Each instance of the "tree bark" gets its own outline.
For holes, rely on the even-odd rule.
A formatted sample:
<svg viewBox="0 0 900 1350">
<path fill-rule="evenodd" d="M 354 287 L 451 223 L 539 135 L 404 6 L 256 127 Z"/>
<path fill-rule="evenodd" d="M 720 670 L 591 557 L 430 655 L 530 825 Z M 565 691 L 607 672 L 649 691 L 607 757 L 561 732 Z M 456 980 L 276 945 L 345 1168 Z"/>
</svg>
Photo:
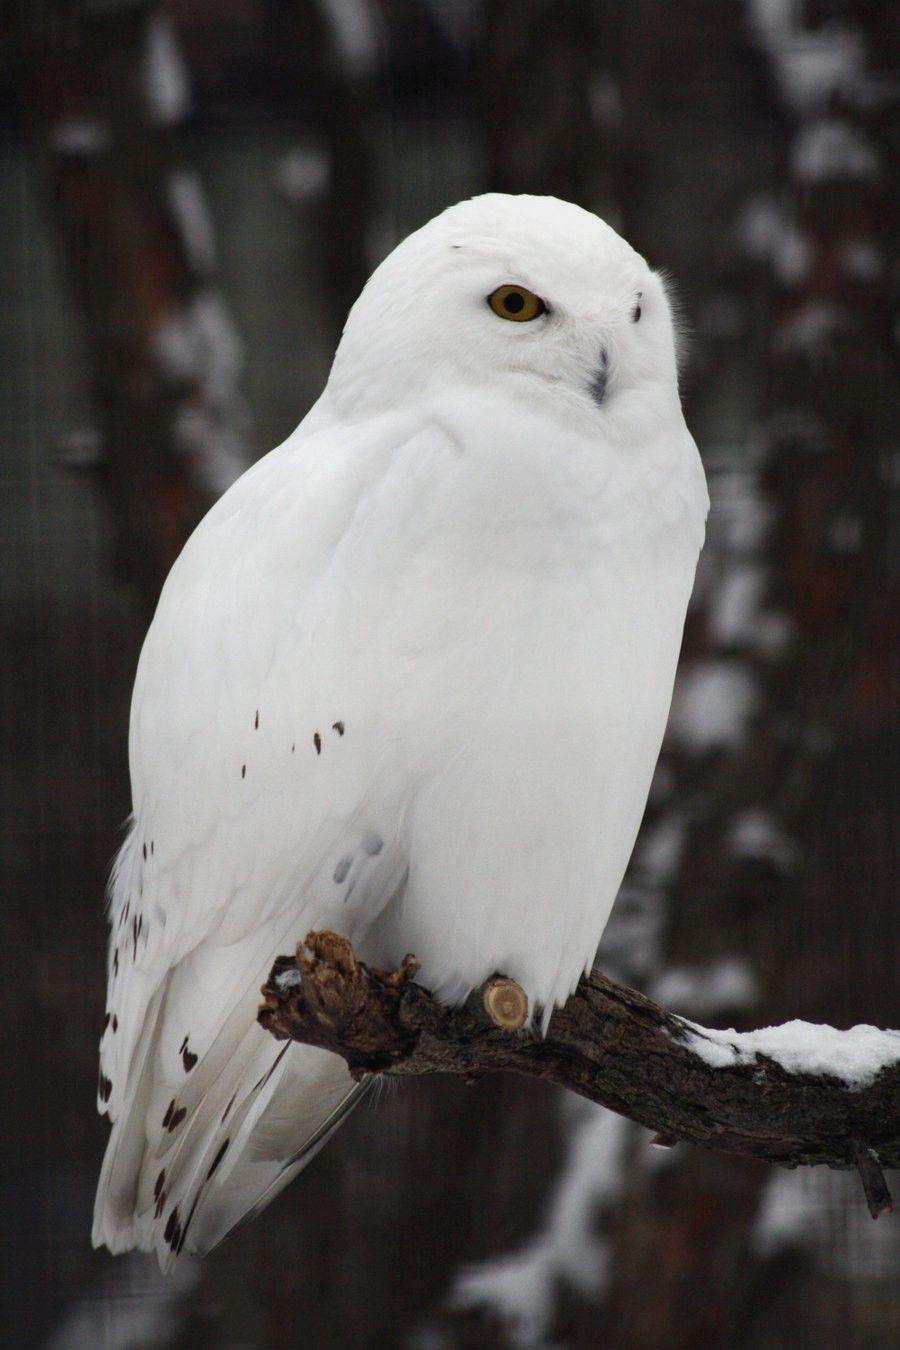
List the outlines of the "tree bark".
<svg viewBox="0 0 900 1350">
<path fill-rule="evenodd" d="M 881 1167 L 900 1167 L 900 1054 L 862 1088 L 849 1088 L 838 1076 L 793 1073 L 759 1053 L 754 1062 L 714 1067 L 694 1047 L 703 1030 L 596 972 L 582 979 L 568 1003 L 553 1014 L 545 1038 L 528 1029 L 510 1034 L 491 1023 L 477 991 L 461 1008 L 446 1008 L 412 979 L 418 964 L 409 956 L 394 973 L 375 972 L 356 959 L 348 940 L 331 933 L 310 933 L 293 958 L 279 957 L 262 992 L 265 1000 L 258 1021 L 278 1039 L 291 1039 L 341 1054 L 357 1080 L 371 1073 L 399 1075 L 441 1072 L 473 1079 L 494 1071 L 514 1071 L 557 1083 L 654 1131 L 663 1146 L 683 1140 L 729 1153 L 743 1153 L 787 1167 L 815 1164 L 858 1169 L 873 1218 L 891 1207 Z"/>
</svg>

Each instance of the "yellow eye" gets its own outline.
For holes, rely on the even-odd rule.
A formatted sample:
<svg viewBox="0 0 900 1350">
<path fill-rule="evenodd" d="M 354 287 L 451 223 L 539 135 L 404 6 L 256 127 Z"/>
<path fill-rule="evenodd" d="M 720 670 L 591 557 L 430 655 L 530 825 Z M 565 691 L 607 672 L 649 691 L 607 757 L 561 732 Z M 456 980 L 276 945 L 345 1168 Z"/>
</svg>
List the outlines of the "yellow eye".
<svg viewBox="0 0 900 1350">
<path fill-rule="evenodd" d="M 488 296 L 488 303 L 495 314 L 502 318 L 516 322 L 527 322 L 537 318 L 546 312 L 546 306 L 540 298 L 522 286 L 514 285 L 505 285 L 498 288 Z"/>
</svg>

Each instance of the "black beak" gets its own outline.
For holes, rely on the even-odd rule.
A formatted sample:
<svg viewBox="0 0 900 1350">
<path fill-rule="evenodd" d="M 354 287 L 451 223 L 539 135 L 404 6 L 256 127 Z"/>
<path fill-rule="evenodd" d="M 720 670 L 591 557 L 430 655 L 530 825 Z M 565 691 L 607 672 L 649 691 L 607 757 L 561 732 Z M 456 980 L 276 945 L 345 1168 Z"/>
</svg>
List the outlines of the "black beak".
<svg viewBox="0 0 900 1350">
<path fill-rule="evenodd" d="M 601 349 L 599 364 L 589 386 L 589 392 L 594 402 L 599 406 L 603 405 L 607 390 L 608 376 L 608 356 L 606 351 Z"/>
</svg>

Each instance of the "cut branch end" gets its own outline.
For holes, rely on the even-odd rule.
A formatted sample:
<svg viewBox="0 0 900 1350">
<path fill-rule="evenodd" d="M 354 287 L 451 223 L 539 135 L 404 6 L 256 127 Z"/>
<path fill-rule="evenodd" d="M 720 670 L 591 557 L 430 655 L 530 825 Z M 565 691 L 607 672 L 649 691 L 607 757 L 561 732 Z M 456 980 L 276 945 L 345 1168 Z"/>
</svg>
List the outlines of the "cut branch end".
<svg viewBox="0 0 900 1350">
<path fill-rule="evenodd" d="M 485 1011 L 495 1026 L 506 1031 L 520 1030 L 528 1019 L 528 1001 L 525 992 L 517 982 L 507 977 L 499 976 L 490 979 L 483 987 L 483 1004 Z"/>
</svg>

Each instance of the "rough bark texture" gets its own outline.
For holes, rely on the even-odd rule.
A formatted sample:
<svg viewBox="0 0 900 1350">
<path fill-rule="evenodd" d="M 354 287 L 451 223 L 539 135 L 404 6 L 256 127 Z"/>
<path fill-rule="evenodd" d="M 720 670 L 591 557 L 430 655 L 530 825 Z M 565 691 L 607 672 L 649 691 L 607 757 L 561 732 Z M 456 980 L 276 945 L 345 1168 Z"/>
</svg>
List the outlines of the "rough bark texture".
<svg viewBox="0 0 900 1350">
<path fill-rule="evenodd" d="M 595 973 L 583 979 L 567 1004 L 553 1015 L 545 1039 L 528 1030 L 506 1033 L 490 1023 L 479 992 L 460 1009 L 445 1008 L 411 979 L 417 967 L 411 956 L 394 973 L 375 972 L 356 960 L 349 942 L 333 933 L 311 933 L 294 958 L 280 957 L 264 987 L 259 1022 L 279 1039 L 293 1039 L 341 1054 L 357 1079 L 371 1072 L 394 1074 L 450 1073 L 471 1078 L 506 1069 L 558 1083 L 655 1131 L 664 1145 L 684 1140 L 730 1153 L 742 1153 L 788 1167 L 810 1164 L 858 1168 L 873 1216 L 891 1207 L 880 1166 L 900 1166 L 900 1063 L 884 1069 L 868 1087 L 852 1091 L 836 1078 L 793 1074 L 760 1055 L 756 1063 L 713 1068 L 687 1045 L 691 1025 L 636 992 Z"/>
</svg>

